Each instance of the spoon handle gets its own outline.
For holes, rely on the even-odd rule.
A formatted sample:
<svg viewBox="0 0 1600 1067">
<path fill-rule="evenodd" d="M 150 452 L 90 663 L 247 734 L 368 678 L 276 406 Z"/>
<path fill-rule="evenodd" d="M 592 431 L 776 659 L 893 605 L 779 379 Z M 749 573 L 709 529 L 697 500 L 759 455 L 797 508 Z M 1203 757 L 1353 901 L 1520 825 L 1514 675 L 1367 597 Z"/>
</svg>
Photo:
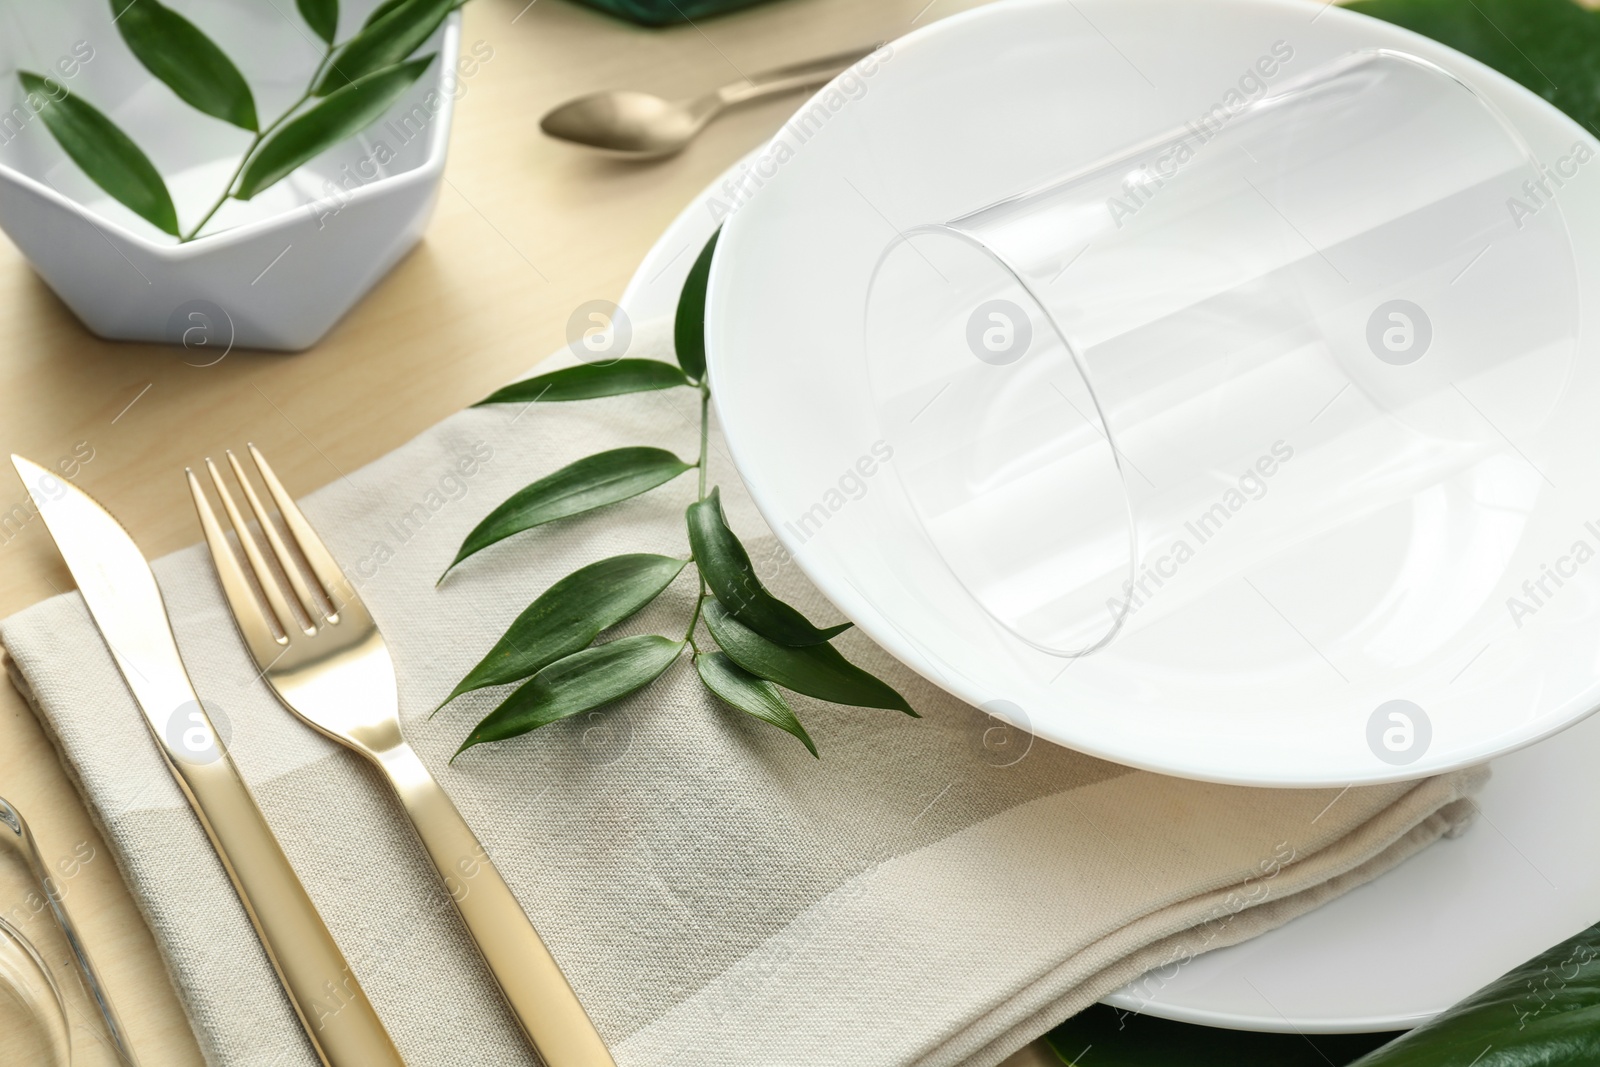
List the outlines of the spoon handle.
<svg viewBox="0 0 1600 1067">
<path fill-rule="evenodd" d="M 740 104 L 772 96 L 821 86 L 875 51 L 877 46 L 861 48 L 763 72 L 718 90 L 716 95 L 724 106 Z"/>
</svg>

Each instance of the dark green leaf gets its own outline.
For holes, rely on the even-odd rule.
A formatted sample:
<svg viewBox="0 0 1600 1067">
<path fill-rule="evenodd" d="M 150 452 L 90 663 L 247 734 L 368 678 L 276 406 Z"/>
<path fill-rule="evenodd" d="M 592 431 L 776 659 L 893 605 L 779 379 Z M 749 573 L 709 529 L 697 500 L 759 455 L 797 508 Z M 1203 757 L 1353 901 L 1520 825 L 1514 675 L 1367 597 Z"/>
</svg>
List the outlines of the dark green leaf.
<svg viewBox="0 0 1600 1067">
<path fill-rule="evenodd" d="M 378 71 L 336 92 L 289 122 L 268 138 L 246 166 L 236 196 L 242 200 L 248 200 L 326 150 L 376 121 L 430 65 L 434 57 L 429 55 Z"/>
<path fill-rule="evenodd" d="M 834 703 L 899 710 L 916 717 L 915 713 L 901 695 L 885 683 L 850 663 L 831 645 L 823 644 L 797 648 L 773 643 L 742 624 L 712 598 L 704 603 L 704 616 L 713 637 L 734 662 L 746 671 L 791 690 Z"/>
<path fill-rule="evenodd" d="M 551 663 L 518 689 L 478 724 L 459 748 L 457 754 L 479 744 L 507 739 L 559 720 L 600 707 L 644 687 L 665 671 L 683 648 L 683 643 L 656 635 L 640 635 L 589 648 Z"/>
<path fill-rule="evenodd" d="M 363 30 L 387 15 L 407 0 L 385 0 L 375 6 L 363 23 Z"/>
<path fill-rule="evenodd" d="M 401 63 L 428 39 L 453 9 L 454 0 L 402 0 L 374 20 L 337 51 L 324 75 L 313 90 L 316 96 L 329 96 L 379 71 Z"/>
<path fill-rule="evenodd" d="M 179 227 L 174 203 L 158 171 L 141 149 L 106 116 L 78 97 L 68 94 L 62 83 L 23 71 L 18 74 L 24 90 L 38 105 L 36 109 L 63 150 L 94 183 L 119 202 L 166 233 L 179 237 Z"/>
<path fill-rule="evenodd" d="M 465 692 L 525 679 L 554 661 L 584 648 L 603 631 L 625 620 L 658 596 L 686 566 L 686 561 L 657 555 L 633 554 L 608 558 L 584 567 L 555 583 L 522 612 L 488 653 L 451 692 L 440 707 Z"/>
<path fill-rule="evenodd" d="M 705 245 L 691 269 L 682 290 L 676 311 L 674 337 L 678 363 L 690 377 L 698 381 L 704 376 L 706 368 L 705 331 L 705 315 L 708 279 L 715 248 L 720 234 L 720 228 Z"/>
<path fill-rule="evenodd" d="M 1073 1067 L 1329 1067 L 1348 1064 L 1353 1059 L 1393 1038 L 1394 1034 L 1334 1034 L 1258 1033 L 1181 1023 L 1097 1003 L 1047 1034 L 1047 1041 L 1061 1063 Z M 1459 1067 L 1468 1067 L 1467 1059 Z"/>
<path fill-rule="evenodd" d="M 642 359 L 624 359 L 606 366 L 586 364 L 563 369 L 516 382 L 497 391 L 473 406 L 482 406 L 491 404 L 572 401 L 663 389 L 691 384 L 680 369 L 662 361 Z"/>
<path fill-rule="evenodd" d="M 776 686 L 740 668 L 723 651 L 694 656 L 695 666 L 702 681 L 711 692 L 733 707 L 788 732 L 800 740 L 814 757 L 819 756 L 815 745 Z"/>
<path fill-rule="evenodd" d="M 1456 1067 L 1473 1063 L 1476 1067 L 1589 1067 L 1600 1062 L 1600 925 L 1595 926 L 1533 958 L 1423 1025 L 1355 1062 L 1351 1067 Z"/>
<path fill-rule="evenodd" d="M 236 66 L 206 34 L 183 16 L 154 0 L 112 0 L 111 5 L 117 30 L 141 64 L 185 102 L 204 113 L 253 132 L 259 128 L 252 92 Z"/>
<path fill-rule="evenodd" d="M 824 629 L 817 628 L 796 609 L 771 595 L 764 587 L 756 574 L 746 551 L 726 523 L 720 504 L 719 491 L 714 489 L 709 497 L 690 505 L 687 511 L 688 535 L 695 562 L 718 601 L 740 621 L 766 638 L 783 645 L 802 646 L 824 643 L 851 626 L 848 622 Z"/>
<path fill-rule="evenodd" d="M 648 447 L 626 447 L 583 458 L 519 490 L 487 516 L 467 537 L 447 571 L 473 554 L 509 536 L 555 520 L 575 515 L 636 496 L 695 468 L 665 450 Z"/>
<path fill-rule="evenodd" d="M 301 16 L 308 25 L 325 43 L 332 45 L 337 35 L 339 12 L 339 0 L 296 0 L 298 10 Z"/>
</svg>

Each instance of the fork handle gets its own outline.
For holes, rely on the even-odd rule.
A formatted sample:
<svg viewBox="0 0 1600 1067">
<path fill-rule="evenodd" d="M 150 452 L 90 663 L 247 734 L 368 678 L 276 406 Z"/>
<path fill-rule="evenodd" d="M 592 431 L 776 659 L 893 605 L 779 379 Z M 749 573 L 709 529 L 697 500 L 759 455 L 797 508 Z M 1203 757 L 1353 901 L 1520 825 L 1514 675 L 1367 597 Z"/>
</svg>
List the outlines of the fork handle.
<svg viewBox="0 0 1600 1067">
<path fill-rule="evenodd" d="M 472 830 L 414 751 L 404 742 L 376 755 L 432 859 L 477 946 L 525 1034 L 546 1067 L 615 1067 L 613 1058 L 554 959 Z"/>
</svg>

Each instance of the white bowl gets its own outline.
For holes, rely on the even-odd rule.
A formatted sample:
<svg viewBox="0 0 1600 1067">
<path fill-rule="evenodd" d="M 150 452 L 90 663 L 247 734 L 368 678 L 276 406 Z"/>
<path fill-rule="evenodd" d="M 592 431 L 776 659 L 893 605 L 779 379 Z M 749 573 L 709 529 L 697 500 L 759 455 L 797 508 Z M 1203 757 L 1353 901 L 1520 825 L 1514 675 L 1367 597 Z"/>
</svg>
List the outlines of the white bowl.
<svg viewBox="0 0 1600 1067">
<path fill-rule="evenodd" d="M 299 351 L 315 343 L 419 240 L 435 201 L 442 176 L 454 99 L 459 93 L 460 14 L 451 15 L 424 50 L 439 53 L 425 74 L 378 123 L 325 153 L 250 201 L 228 201 L 199 240 L 182 245 L 105 194 L 66 156 L 39 118 L 22 105 L 19 68 L 54 77 L 106 114 L 144 150 L 168 183 L 183 227 L 193 227 L 225 185 L 252 135 L 189 107 L 142 67 L 119 37 L 106 4 L 74 1 L 0 7 L 0 224 L 46 282 L 92 332 L 109 339 L 177 343 L 223 352 L 228 346 Z M 218 42 L 248 80 L 265 123 L 298 97 L 320 58 L 309 29 L 295 20 L 293 5 L 179 2 L 172 4 Z M 376 2 L 342 4 L 340 40 L 349 37 Z"/>
<path fill-rule="evenodd" d="M 1143 612 L 1100 649 L 1073 659 L 1049 654 L 1017 636 L 980 607 L 924 530 L 906 487 L 919 455 L 875 406 L 863 326 L 870 280 L 885 248 L 908 232 L 1097 162 L 1139 137 L 1204 115 L 1277 42 L 1293 43 L 1293 71 L 1309 71 L 1368 48 L 1397 49 L 1441 67 L 1489 100 L 1547 166 L 1600 157 L 1594 136 L 1532 92 L 1443 45 L 1355 12 L 1299 0 L 1003 0 L 915 30 L 849 84 L 842 81 L 810 101 L 711 208 L 734 201 L 710 274 L 706 335 L 711 386 L 729 451 L 762 514 L 799 568 L 867 635 L 936 685 L 1040 737 L 1108 760 L 1178 776 L 1245 785 L 1323 787 L 1414 779 L 1480 763 L 1568 728 L 1600 705 L 1600 564 L 1567 574 L 1575 559 L 1600 559 L 1600 421 L 1600 332 L 1600 201 L 1592 181 L 1566 179 L 1557 201 L 1574 249 L 1583 332 L 1565 377 L 1461 380 L 1462 409 L 1498 426 L 1511 425 L 1504 408 L 1548 384 L 1550 414 L 1501 458 L 1265 558 L 1235 558 L 1239 575 L 1162 614 Z M 1070 528 L 1042 509 L 991 540 L 996 555 Z M 1325 599 L 1306 594 L 1308 574 L 1339 576 Z M 1479 547 L 1448 567 L 1440 545 Z M 1496 485 L 1458 507 L 1458 486 Z"/>
</svg>

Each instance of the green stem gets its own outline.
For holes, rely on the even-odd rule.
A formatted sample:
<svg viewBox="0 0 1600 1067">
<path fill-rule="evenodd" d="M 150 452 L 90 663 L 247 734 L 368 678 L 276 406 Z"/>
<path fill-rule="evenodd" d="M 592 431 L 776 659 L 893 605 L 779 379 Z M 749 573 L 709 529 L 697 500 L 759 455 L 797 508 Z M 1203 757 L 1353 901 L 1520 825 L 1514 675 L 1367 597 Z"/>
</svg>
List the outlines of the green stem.
<svg viewBox="0 0 1600 1067">
<path fill-rule="evenodd" d="M 706 495 L 709 422 L 709 408 L 710 394 L 708 386 L 703 381 L 699 386 L 701 394 L 701 416 L 698 466 L 698 487 L 699 499 L 703 500 Z"/>
<path fill-rule="evenodd" d="M 701 396 L 701 413 L 699 454 L 697 462 L 698 474 L 698 502 L 706 498 L 709 425 L 709 408 L 710 392 L 703 380 L 699 385 Z M 694 638 L 695 631 L 707 593 L 704 576 L 696 565 L 699 584 L 699 594 L 685 637 L 696 655 L 701 652 Z"/>
<path fill-rule="evenodd" d="M 695 640 L 694 635 L 706 597 L 704 583 L 702 578 L 700 594 L 697 599 L 695 608 L 685 634 L 684 640 L 690 645 L 695 655 L 700 654 L 699 646 Z"/>
<path fill-rule="evenodd" d="M 334 45 L 330 44 L 303 94 L 271 123 L 256 133 L 225 186 L 222 194 L 187 235 L 180 236 L 180 243 L 187 243 L 196 239 L 203 228 L 233 195 L 235 187 L 246 166 L 264 140 L 312 97 L 314 88 L 322 76 L 337 49 Z"/>
</svg>

